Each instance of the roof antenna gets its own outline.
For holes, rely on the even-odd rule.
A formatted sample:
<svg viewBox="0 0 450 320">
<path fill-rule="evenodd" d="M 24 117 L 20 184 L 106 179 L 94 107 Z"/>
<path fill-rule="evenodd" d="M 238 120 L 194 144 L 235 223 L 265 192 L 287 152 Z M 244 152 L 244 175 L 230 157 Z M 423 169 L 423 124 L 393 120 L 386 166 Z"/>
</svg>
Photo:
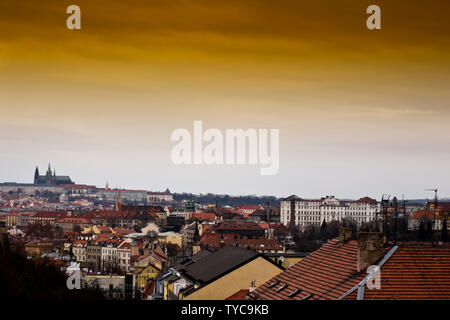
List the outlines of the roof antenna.
<svg viewBox="0 0 450 320">
<path fill-rule="evenodd" d="M 398 211 L 398 202 L 397 197 L 394 197 L 392 201 L 392 205 L 394 209 L 394 245 L 397 245 L 397 229 Z"/>
<path fill-rule="evenodd" d="M 404 196 L 402 193 L 403 210 L 403 246 L 405 246 L 406 227 L 407 220 L 406 219 L 406 199 L 405 201 Z"/>
</svg>

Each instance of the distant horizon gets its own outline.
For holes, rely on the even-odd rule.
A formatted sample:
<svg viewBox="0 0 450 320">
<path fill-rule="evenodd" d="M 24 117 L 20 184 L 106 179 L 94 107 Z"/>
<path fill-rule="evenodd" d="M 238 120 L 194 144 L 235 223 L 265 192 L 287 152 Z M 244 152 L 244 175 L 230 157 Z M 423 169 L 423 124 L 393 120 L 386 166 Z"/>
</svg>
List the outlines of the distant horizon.
<svg viewBox="0 0 450 320">
<path fill-rule="evenodd" d="M 323 193 L 319 195 L 304 196 L 300 193 L 293 192 L 281 195 L 273 194 L 266 194 L 244 193 L 237 194 L 226 192 L 199 191 L 181 190 L 174 189 L 173 187 L 167 186 L 161 189 L 154 188 L 144 185 L 135 186 L 122 184 L 118 185 L 111 184 L 109 180 L 102 184 L 90 182 L 80 182 L 72 176 L 63 172 L 63 175 L 68 175 L 76 185 L 91 185 L 97 188 L 105 188 L 107 182 L 109 189 L 143 190 L 151 192 L 163 192 L 167 189 L 169 189 L 171 193 L 175 193 L 180 194 L 185 193 L 197 195 L 213 194 L 218 196 L 222 195 L 226 195 L 235 197 L 244 196 L 269 197 L 275 197 L 281 199 L 294 195 L 298 196 L 304 199 L 320 199 L 327 196 L 334 196 L 338 199 L 343 200 L 356 200 L 367 196 L 375 199 L 379 201 L 384 194 L 390 194 L 392 198 L 395 196 L 400 199 L 402 199 L 402 194 L 396 194 L 384 193 L 377 196 L 369 194 L 349 195 L 337 196 L 336 193 L 330 192 Z M 405 200 L 434 200 L 434 193 L 430 196 L 407 197 L 409 196 L 403 194 Z M 33 181 L 27 182 L 17 180 L 13 181 L 0 180 L 0 184 L 3 183 L 29 184 L 33 184 Z M 450 200 L 450 196 L 439 196 L 439 200 L 445 201 L 446 200 Z M 41 169 L 39 169 L 41 174 Z"/>
</svg>

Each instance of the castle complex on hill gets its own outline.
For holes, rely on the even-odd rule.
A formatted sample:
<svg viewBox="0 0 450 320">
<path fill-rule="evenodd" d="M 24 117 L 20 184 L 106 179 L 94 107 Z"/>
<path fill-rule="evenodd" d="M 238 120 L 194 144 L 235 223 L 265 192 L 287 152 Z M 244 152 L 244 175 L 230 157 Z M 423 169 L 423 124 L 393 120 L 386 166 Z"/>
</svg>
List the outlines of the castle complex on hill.
<svg viewBox="0 0 450 320">
<path fill-rule="evenodd" d="M 34 177 L 34 184 L 37 185 L 59 185 L 74 184 L 70 178 L 69 176 L 58 176 L 57 177 L 55 169 L 52 174 L 52 171 L 49 163 L 48 168 L 48 169 L 45 175 L 39 175 L 39 170 L 37 166 L 36 167 Z"/>
</svg>

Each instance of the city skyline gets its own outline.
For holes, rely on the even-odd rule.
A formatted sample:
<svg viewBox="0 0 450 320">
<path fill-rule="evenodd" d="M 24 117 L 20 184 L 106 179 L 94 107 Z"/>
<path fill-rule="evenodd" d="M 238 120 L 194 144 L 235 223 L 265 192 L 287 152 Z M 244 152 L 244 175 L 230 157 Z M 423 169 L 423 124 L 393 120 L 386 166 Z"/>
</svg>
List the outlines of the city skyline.
<svg viewBox="0 0 450 320">
<path fill-rule="evenodd" d="M 450 43 L 446 30 L 450 29 L 448 0 L 426 4 L 422 1 L 379 1 L 382 18 L 382 30 L 368 30 L 365 25 L 367 2 L 321 0 L 313 3 L 294 1 L 217 1 L 128 1 L 77 1 L 82 13 L 82 30 L 68 31 L 65 25 L 67 3 L 44 0 L 38 6 L 31 1 L 7 1 L 0 3 L 0 181 L 32 182 L 30 173 L 37 165 L 44 168 L 50 161 L 59 174 L 68 174 L 78 183 L 118 186 L 133 189 L 163 190 L 167 187 L 176 192 L 273 195 L 281 197 L 295 194 L 307 198 L 317 198 L 329 193 L 341 198 L 367 196 L 379 198 L 385 193 L 414 198 L 432 198 L 433 194 L 423 190 L 438 187 L 441 197 L 450 196 L 450 158 L 448 126 L 449 121 Z M 202 120 L 206 128 L 260 128 L 280 130 L 280 170 L 276 176 L 260 176 L 256 166 L 176 166 L 170 161 L 171 132 L 179 127 L 191 129 L 194 120 Z"/>
<path fill-rule="evenodd" d="M 81 185 L 94 186 L 98 188 L 103 188 L 129 190 L 144 190 L 152 192 L 163 192 L 168 189 L 170 189 L 172 193 L 181 193 L 204 194 L 210 193 L 218 195 L 243 196 L 274 196 L 281 199 L 286 198 L 294 194 L 295 195 L 305 199 L 321 199 L 330 196 L 335 197 L 341 200 L 355 200 L 368 196 L 380 201 L 383 195 L 388 195 L 392 198 L 394 196 L 401 200 L 403 198 L 406 200 L 434 199 L 434 194 L 431 193 L 432 189 L 424 189 L 424 197 L 408 197 L 408 195 L 402 194 L 389 194 L 373 195 L 359 193 L 337 196 L 335 192 L 318 194 L 307 197 L 305 195 L 309 193 L 302 194 L 292 193 L 279 195 L 275 194 L 257 194 L 245 193 L 237 194 L 220 192 L 213 192 L 209 191 L 203 192 L 196 192 L 189 190 L 175 190 L 168 186 L 161 189 L 156 189 L 144 184 L 140 187 L 136 187 L 125 185 L 119 185 L 111 184 L 109 180 L 108 180 L 103 184 L 90 183 L 81 181 L 70 181 L 70 176 L 68 176 L 63 172 L 64 175 L 59 178 L 69 180 L 67 183 L 72 183 L 76 185 Z M 29 184 L 33 184 L 37 185 L 41 184 L 45 184 L 45 175 L 40 175 L 41 179 L 38 183 L 35 176 L 35 181 L 4 181 L 0 180 L 0 184 L 5 183 Z M 39 173 L 44 173 L 50 169 L 52 178 L 55 174 L 58 178 L 60 174 L 56 174 L 56 168 L 49 163 L 46 171 L 38 168 L 40 167 L 36 165 L 36 170 L 39 170 Z M 442 200 L 449 200 L 450 197 L 441 193 L 438 188 L 438 197 Z"/>
</svg>

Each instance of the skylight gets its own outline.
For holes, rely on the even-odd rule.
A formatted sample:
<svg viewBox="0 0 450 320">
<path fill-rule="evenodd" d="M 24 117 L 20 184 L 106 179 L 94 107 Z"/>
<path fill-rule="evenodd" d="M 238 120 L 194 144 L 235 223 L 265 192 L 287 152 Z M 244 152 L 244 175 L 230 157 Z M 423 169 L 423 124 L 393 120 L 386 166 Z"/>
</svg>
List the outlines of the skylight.
<svg viewBox="0 0 450 320">
<path fill-rule="evenodd" d="M 271 288 L 275 286 L 280 283 L 280 281 L 276 281 L 272 283 L 269 285 L 269 288 Z"/>
<path fill-rule="evenodd" d="M 288 285 L 286 284 L 284 284 L 280 286 L 276 291 L 279 292 L 288 287 Z"/>
<path fill-rule="evenodd" d="M 295 296 L 302 291 L 301 289 L 297 289 L 293 291 L 289 294 L 288 298 L 289 297 L 293 297 Z"/>
</svg>

